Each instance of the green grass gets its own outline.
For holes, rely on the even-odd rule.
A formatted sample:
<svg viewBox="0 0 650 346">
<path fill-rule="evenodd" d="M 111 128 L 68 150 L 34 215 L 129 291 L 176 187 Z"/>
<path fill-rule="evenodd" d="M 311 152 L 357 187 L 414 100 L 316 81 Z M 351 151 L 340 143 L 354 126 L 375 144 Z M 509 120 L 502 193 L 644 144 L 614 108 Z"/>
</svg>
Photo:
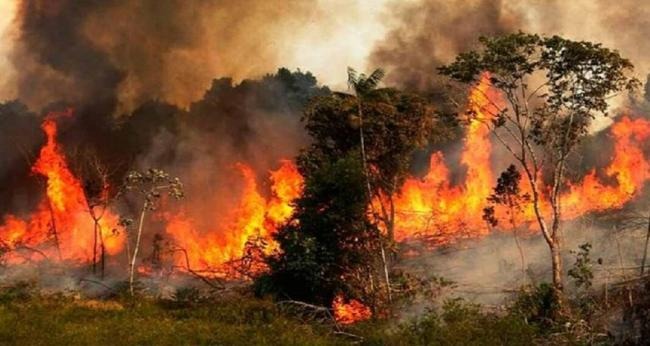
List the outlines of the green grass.
<svg viewBox="0 0 650 346">
<path fill-rule="evenodd" d="M 334 334 L 331 326 L 301 320 L 287 310 L 283 311 L 271 301 L 255 298 L 246 293 L 200 299 L 192 290 L 182 290 L 175 301 L 149 298 L 100 300 L 78 299 L 61 295 L 44 296 L 27 286 L 18 286 L 0 291 L 0 345 L 350 345 L 353 339 Z M 529 345 L 544 340 L 548 334 L 538 324 L 526 324 L 522 314 L 511 312 L 498 315 L 481 311 L 480 306 L 458 300 L 450 300 L 442 308 L 401 323 L 391 319 L 366 321 L 346 328 L 346 332 L 362 337 L 361 345 Z"/>
<path fill-rule="evenodd" d="M 323 327 L 308 325 L 280 313 L 271 302 L 252 299 L 231 300 L 202 304 L 189 307 L 175 307 L 150 300 L 143 300 L 131 305 L 116 302 L 80 301 L 62 297 L 32 297 L 32 298 L 0 303 L 0 344 L 17 345 L 321 345 L 344 344 L 343 340 L 335 338 Z"/>
</svg>

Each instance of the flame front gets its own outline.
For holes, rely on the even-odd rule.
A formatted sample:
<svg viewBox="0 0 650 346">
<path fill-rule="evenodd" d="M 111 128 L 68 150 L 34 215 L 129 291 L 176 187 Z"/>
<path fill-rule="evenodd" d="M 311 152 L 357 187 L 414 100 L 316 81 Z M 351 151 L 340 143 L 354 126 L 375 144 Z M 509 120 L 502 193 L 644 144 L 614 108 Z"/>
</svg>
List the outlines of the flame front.
<svg viewBox="0 0 650 346">
<path fill-rule="evenodd" d="M 177 246 L 187 254 L 187 258 L 183 255 L 176 258 L 177 265 L 181 267 L 218 269 L 228 262 L 243 256 L 247 243 L 253 239 L 260 239 L 267 243 L 264 251 L 268 252 L 276 247 L 269 239 L 278 226 L 290 217 L 293 211 L 292 201 L 302 193 L 303 180 L 292 161 L 283 160 L 278 170 L 270 172 L 271 188 L 272 195 L 267 201 L 259 191 L 254 172 L 249 166 L 240 163 L 236 166 L 240 172 L 243 183 L 243 189 L 237 205 L 222 222 L 215 222 L 214 228 L 206 231 L 197 229 L 197 222 L 184 213 L 168 216 L 166 231 L 172 238 Z"/>
<path fill-rule="evenodd" d="M 449 186 L 450 174 L 441 151 L 431 155 L 429 172 L 423 179 L 411 178 L 406 181 L 400 193 L 395 199 L 395 236 L 398 241 L 416 237 L 423 237 L 436 244 L 444 244 L 464 238 L 486 235 L 490 230 L 482 217 L 487 198 L 496 182 L 491 165 L 492 145 L 490 141 L 490 131 L 483 123 L 491 119 L 500 100 L 499 95 L 494 92 L 490 85 L 488 75 L 484 76 L 470 94 L 469 110 L 474 114 L 468 127 L 460 161 L 466 169 L 465 182 L 457 186 Z M 568 183 L 567 192 L 560 196 L 564 219 L 572 219 L 588 213 L 620 208 L 626 203 L 640 194 L 645 184 L 650 178 L 650 164 L 644 154 L 643 147 L 647 146 L 650 135 L 650 121 L 643 119 L 633 119 L 623 116 L 611 126 L 610 135 L 614 142 L 614 155 L 603 173 L 608 179 L 607 183 L 600 180 L 595 169 L 591 170 L 581 181 Z M 523 215 L 517 221 L 521 226 L 532 223 L 534 216 L 532 204 L 524 206 Z M 540 202 L 543 213 L 550 216 L 550 204 L 543 198 Z M 530 187 L 526 181 L 522 181 L 522 190 L 529 191 Z M 505 229 L 511 225 L 502 225 Z"/>
<path fill-rule="evenodd" d="M 0 228 L 0 239 L 5 247 L 12 250 L 26 250 L 11 253 L 8 257 L 8 262 L 21 262 L 25 260 L 39 260 L 45 257 L 78 262 L 86 261 L 92 258 L 92 251 L 94 244 L 94 222 L 90 216 L 85 193 L 80 182 L 69 169 L 65 158 L 56 140 L 57 134 L 57 126 L 54 115 L 50 114 L 45 119 L 41 127 L 46 136 L 46 143 L 41 149 L 38 157 L 31 170 L 45 179 L 46 193 L 35 212 L 23 219 L 13 215 L 5 216 L 4 223 Z M 118 217 L 109 211 L 105 213 L 99 222 L 99 230 L 103 238 L 107 255 L 114 255 L 122 250 L 124 239 L 123 232 L 112 232 L 117 229 Z"/>
<path fill-rule="evenodd" d="M 482 211 L 485 205 L 486 197 L 490 194 L 494 179 L 491 167 L 491 151 L 492 145 L 489 137 L 490 131 L 484 123 L 491 120 L 500 102 L 499 95 L 490 88 L 489 76 L 485 73 L 476 87 L 471 90 L 469 97 L 469 111 L 474 116 L 470 119 L 460 161 L 466 168 L 465 183 L 460 186 L 449 186 L 450 174 L 441 151 L 431 155 L 429 172 L 423 179 L 411 178 L 406 181 L 401 191 L 394 201 L 396 210 L 395 223 L 395 237 L 399 241 L 418 235 L 435 236 L 435 242 L 443 242 L 455 237 L 483 235 L 488 231 L 482 218 Z"/>
<path fill-rule="evenodd" d="M 430 156 L 430 169 L 425 178 L 408 178 L 395 198 L 395 237 L 398 242 L 422 236 L 435 244 L 446 244 L 463 238 L 484 236 L 490 231 L 482 217 L 483 209 L 496 181 L 492 168 L 493 156 L 490 132 L 484 123 L 491 121 L 500 99 L 489 83 L 489 76 L 485 75 L 470 93 L 468 107 L 471 115 L 459 160 L 465 173 L 461 183 L 452 186 L 450 170 L 441 151 Z M 245 163 L 236 164 L 242 188 L 224 203 L 210 207 L 215 211 L 195 220 L 189 210 L 161 213 L 165 226 L 164 236 L 175 245 L 174 265 L 178 268 L 199 270 L 220 268 L 231 260 L 244 256 L 251 241 L 260 240 L 266 253 L 278 247 L 270 238 L 278 227 L 289 219 L 293 211 L 292 201 L 302 194 L 303 178 L 292 161 L 283 160 L 278 169 L 269 173 L 270 191 L 265 194 L 260 188 L 255 171 Z M 54 116 L 47 116 L 42 125 L 46 140 L 32 169 L 35 174 L 44 178 L 46 194 L 35 210 L 25 217 L 5 215 L 0 226 L 0 245 L 11 251 L 4 258 L 10 263 L 40 260 L 44 258 L 87 263 L 92 257 L 94 242 L 94 224 L 89 212 L 85 194 L 80 181 L 70 170 L 57 140 L 57 125 Z M 600 173 L 593 169 L 582 179 L 567 184 L 566 192 L 561 196 L 564 219 L 572 219 L 588 213 L 620 208 L 628 201 L 640 195 L 644 186 L 650 179 L 650 164 L 646 156 L 650 137 L 650 121 L 622 116 L 609 129 L 614 148 L 610 164 Z M 107 254 L 114 255 L 122 252 L 125 244 L 125 232 L 117 226 L 118 216 L 109 209 L 100 220 L 100 230 Z M 533 220 L 532 206 L 525 206 L 523 215 L 518 221 L 523 227 Z M 548 202 L 542 199 L 541 210 L 548 215 L 550 210 Z M 524 191 L 530 188 L 522 181 Z"/>
</svg>

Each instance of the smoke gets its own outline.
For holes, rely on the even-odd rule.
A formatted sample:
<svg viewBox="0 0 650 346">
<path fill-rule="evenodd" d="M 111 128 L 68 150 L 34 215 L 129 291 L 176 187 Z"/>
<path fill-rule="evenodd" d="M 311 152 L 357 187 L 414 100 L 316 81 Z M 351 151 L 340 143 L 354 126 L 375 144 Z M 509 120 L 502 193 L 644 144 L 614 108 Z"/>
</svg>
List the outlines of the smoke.
<svg viewBox="0 0 650 346">
<path fill-rule="evenodd" d="M 472 48 L 477 42 L 478 36 L 504 33 L 517 26 L 518 22 L 515 16 L 505 10 L 502 1 L 477 0 L 473 1 L 444 1 L 432 0 L 404 4 L 398 3 L 392 4 L 391 11 L 393 18 L 392 27 L 382 41 L 377 44 L 369 59 L 371 65 L 384 66 L 387 70 L 387 84 L 396 84 L 413 90 L 430 92 L 435 95 L 442 91 L 443 83 L 435 68 L 452 60 L 458 53 Z"/>
<path fill-rule="evenodd" d="M 344 80 L 346 65 L 361 65 L 374 40 L 384 34 L 373 14 L 383 8 L 382 2 L 366 4 L 343 1 L 298 1 L 275 3 L 261 0 L 189 1 L 176 0 L 163 2 L 152 0 L 134 2 L 125 0 L 87 1 L 82 4 L 68 0 L 24 0 L 13 3 L 3 2 L 7 15 L 0 25 L 10 33 L 0 40 L 0 67 L 5 77 L 6 87 L 0 86 L 0 99 L 19 98 L 35 111 L 52 102 L 63 101 L 77 106 L 106 101 L 104 113 L 128 114 L 148 99 L 157 99 L 186 108 L 193 102 L 200 99 L 214 77 L 227 76 L 238 82 L 247 78 L 257 78 L 282 66 L 305 68 L 314 71 L 328 83 Z M 16 8 L 13 17 L 12 6 Z"/>
<path fill-rule="evenodd" d="M 650 64 L 646 57 L 650 42 L 646 39 L 650 31 L 650 9 L 637 0 L 623 0 L 615 3 L 603 0 L 557 1 L 521 1 L 517 2 L 482 0 L 466 1 L 421 0 L 421 1 L 402 3 L 396 2 L 390 5 L 391 18 L 385 38 L 377 44 L 369 58 L 369 65 L 385 67 L 388 73 L 386 82 L 429 94 L 435 101 L 445 100 L 448 90 L 445 80 L 438 75 L 436 68 L 451 61 L 459 53 L 476 47 L 480 35 L 487 36 L 511 32 L 522 31 L 547 35 L 560 35 L 570 39 L 598 42 L 607 47 L 619 50 L 623 56 L 630 59 L 636 67 L 636 76 L 643 81 L 650 70 Z M 611 103 L 614 108 L 624 105 L 625 99 L 618 99 Z M 612 122 L 606 120 L 602 123 L 594 125 L 594 129 L 601 129 Z"/>
<path fill-rule="evenodd" d="M 538 285 L 543 282 L 551 282 L 550 253 L 543 236 L 520 229 L 517 233 L 519 247 L 513 232 L 496 232 L 485 238 L 464 241 L 450 246 L 431 251 L 425 250 L 419 257 L 412 256 L 399 264 L 400 268 L 425 278 L 437 277 L 454 282 L 452 288 L 441 291 L 442 295 L 438 300 L 421 301 L 402 313 L 406 315 L 419 314 L 432 304 L 436 304 L 450 297 L 461 297 L 479 303 L 498 306 L 512 299 L 517 288 L 526 285 Z M 594 275 L 593 286 L 595 290 L 602 290 L 604 286 L 637 275 L 642 261 L 646 223 L 637 227 L 623 228 L 620 219 L 614 221 L 594 217 L 565 223 L 563 237 L 563 261 L 565 268 L 564 282 L 568 293 L 575 292 L 574 280 L 565 273 L 574 265 L 580 245 L 587 243 L 592 245 L 589 265 Z M 524 259 L 523 267 L 521 257 L 522 252 Z"/>
</svg>

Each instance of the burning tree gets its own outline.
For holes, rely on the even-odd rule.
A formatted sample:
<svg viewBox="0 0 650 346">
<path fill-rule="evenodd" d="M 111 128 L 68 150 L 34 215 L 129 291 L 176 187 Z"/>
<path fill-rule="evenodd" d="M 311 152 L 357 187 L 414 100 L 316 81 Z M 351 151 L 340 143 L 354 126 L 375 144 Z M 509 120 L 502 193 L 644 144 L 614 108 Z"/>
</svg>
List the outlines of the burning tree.
<svg viewBox="0 0 650 346">
<path fill-rule="evenodd" d="M 161 191 L 167 191 L 168 195 L 176 199 L 181 199 L 183 196 L 183 186 L 178 178 L 172 178 L 164 171 L 157 169 L 150 169 L 143 173 L 134 171 L 127 174 L 125 181 L 124 187 L 126 191 L 134 191 L 142 200 L 142 206 L 140 210 L 134 247 L 130 258 L 129 275 L 129 289 L 132 296 L 134 293 L 134 280 L 135 266 L 140 245 L 146 214 L 147 212 L 156 210 L 157 203 L 162 196 Z M 127 225 L 131 224 L 131 220 L 124 219 L 123 224 Z"/>
<path fill-rule="evenodd" d="M 563 288 L 560 232 L 562 211 L 560 195 L 565 188 L 565 175 L 567 160 L 582 137 L 588 133 L 591 121 L 598 115 L 607 115 L 608 99 L 620 92 L 637 88 L 640 82 L 626 75 L 634 68 L 630 61 L 620 56 L 618 52 L 603 47 L 599 44 L 572 41 L 557 36 L 545 37 L 520 32 L 503 36 L 480 39 L 481 49 L 460 54 L 453 63 L 439 69 L 441 73 L 462 84 L 474 84 L 482 78 L 488 78 L 494 88 L 500 92 L 504 102 L 486 96 L 490 105 L 483 110 L 492 116 L 482 121 L 520 166 L 529 185 L 535 219 L 550 250 L 552 262 L 552 276 L 555 295 L 559 300 Z M 468 111 L 459 117 L 475 119 L 476 112 Z M 547 213 L 541 203 L 547 198 L 551 210 Z M 546 183 L 549 187 L 548 192 L 542 188 Z"/>
</svg>

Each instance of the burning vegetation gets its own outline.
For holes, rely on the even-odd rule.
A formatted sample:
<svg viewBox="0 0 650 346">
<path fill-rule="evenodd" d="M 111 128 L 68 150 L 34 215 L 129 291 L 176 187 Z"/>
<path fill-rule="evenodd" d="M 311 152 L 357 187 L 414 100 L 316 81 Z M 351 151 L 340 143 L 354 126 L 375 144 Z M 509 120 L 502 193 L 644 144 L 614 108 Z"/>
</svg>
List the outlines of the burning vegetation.
<svg viewBox="0 0 650 346">
<path fill-rule="evenodd" d="M 480 11 L 468 13 L 471 18 L 492 14 L 482 26 L 440 42 L 453 54 L 432 46 L 404 58 L 400 46 L 413 44 L 402 26 L 393 28 L 370 56 L 370 61 L 388 66 L 365 74 L 348 67 L 348 91 L 333 91 L 307 72 L 284 69 L 252 80 L 241 78 L 269 67 L 243 66 L 232 55 L 192 71 L 180 71 L 176 59 L 192 65 L 220 51 L 205 41 L 220 28 L 189 28 L 185 23 L 195 15 L 179 3 L 163 9 L 148 0 L 137 6 L 121 1 L 76 5 L 69 1 L 22 1 L 18 7 L 12 61 L 25 60 L 25 69 L 13 77 L 18 99 L 0 104 L 0 201 L 0 275 L 8 281 L 48 277 L 48 285 L 59 275 L 75 282 L 75 289 L 101 296 L 119 296 L 123 285 L 131 298 L 150 293 L 189 307 L 204 302 L 206 292 L 249 294 L 273 299 L 275 309 L 330 326 L 337 333 L 358 341 L 351 328 L 417 312 L 427 316 L 405 328 L 423 344 L 434 342 L 444 326 L 454 326 L 454 316 L 477 316 L 472 322 L 485 323 L 494 316 L 512 319 L 527 332 L 562 328 L 562 321 L 586 329 L 563 331 L 584 339 L 597 336 L 594 281 L 604 280 L 604 299 L 624 301 L 625 318 L 648 321 L 631 296 L 643 293 L 650 236 L 650 217 L 647 213 L 650 179 L 650 98 L 635 94 L 641 83 L 634 77 L 633 64 L 616 50 L 585 41 L 515 32 L 509 27 L 524 21 L 508 17 L 519 10 L 478 1 Z M 433 257 L 514 238 L 518 256 L 494 255 L 500 266 L 513 266 L 521 292 L 507 312 L 488 312 L 453 300 L 437 304 L 454 284 L 425 269 L 424 275 L 416 270 Z M 593 228 L 615 228 L 619 274 L 593 274 L 592 243 L 581 244 L 577 253 L 568 248 L 582 220 L 592 220 Z M 618 233 L 622 229 L 644 230 L 645 248 L 625 265 Z M 425 1 L 417 6 L 394 6 L 404 19 L 415 19 L 416 42 L 429 25 L 419 20 L 418 7 L 428 14 L 438 1 Z M 135 11 L 145 24 L 123 23 L 103 32 L 107 19 Z M 213 5 L 201 4 L 193 10 L 213 14 Z M 155 32 L 142 46 L 125 36 L 148 37 Z M 312 13 L 300 5 L 286 5 L 298 13 Z M 156 21 L 163 13 L 171 16 L 162 28 Z M 602 129 L 594 126 L 609 116 L 611 124 Z M 438 308 L 441 315 L 427 315 L 421 309 Z M 226 4 L 233 12 L 244 11 L 234 1 Z M 166 51 L 161 61 L 152 61 L 152 53 Z M 650 332 L 646 325 L 634 335 Z M 240 47 L 234 39 L 223 44 Z M 228 72 L 232 77 L 211 79 Z M 432 55 L 425 63 L 420 53 Z M 214 19 L 201 15 L 200 23 Z"/>
</svg>

